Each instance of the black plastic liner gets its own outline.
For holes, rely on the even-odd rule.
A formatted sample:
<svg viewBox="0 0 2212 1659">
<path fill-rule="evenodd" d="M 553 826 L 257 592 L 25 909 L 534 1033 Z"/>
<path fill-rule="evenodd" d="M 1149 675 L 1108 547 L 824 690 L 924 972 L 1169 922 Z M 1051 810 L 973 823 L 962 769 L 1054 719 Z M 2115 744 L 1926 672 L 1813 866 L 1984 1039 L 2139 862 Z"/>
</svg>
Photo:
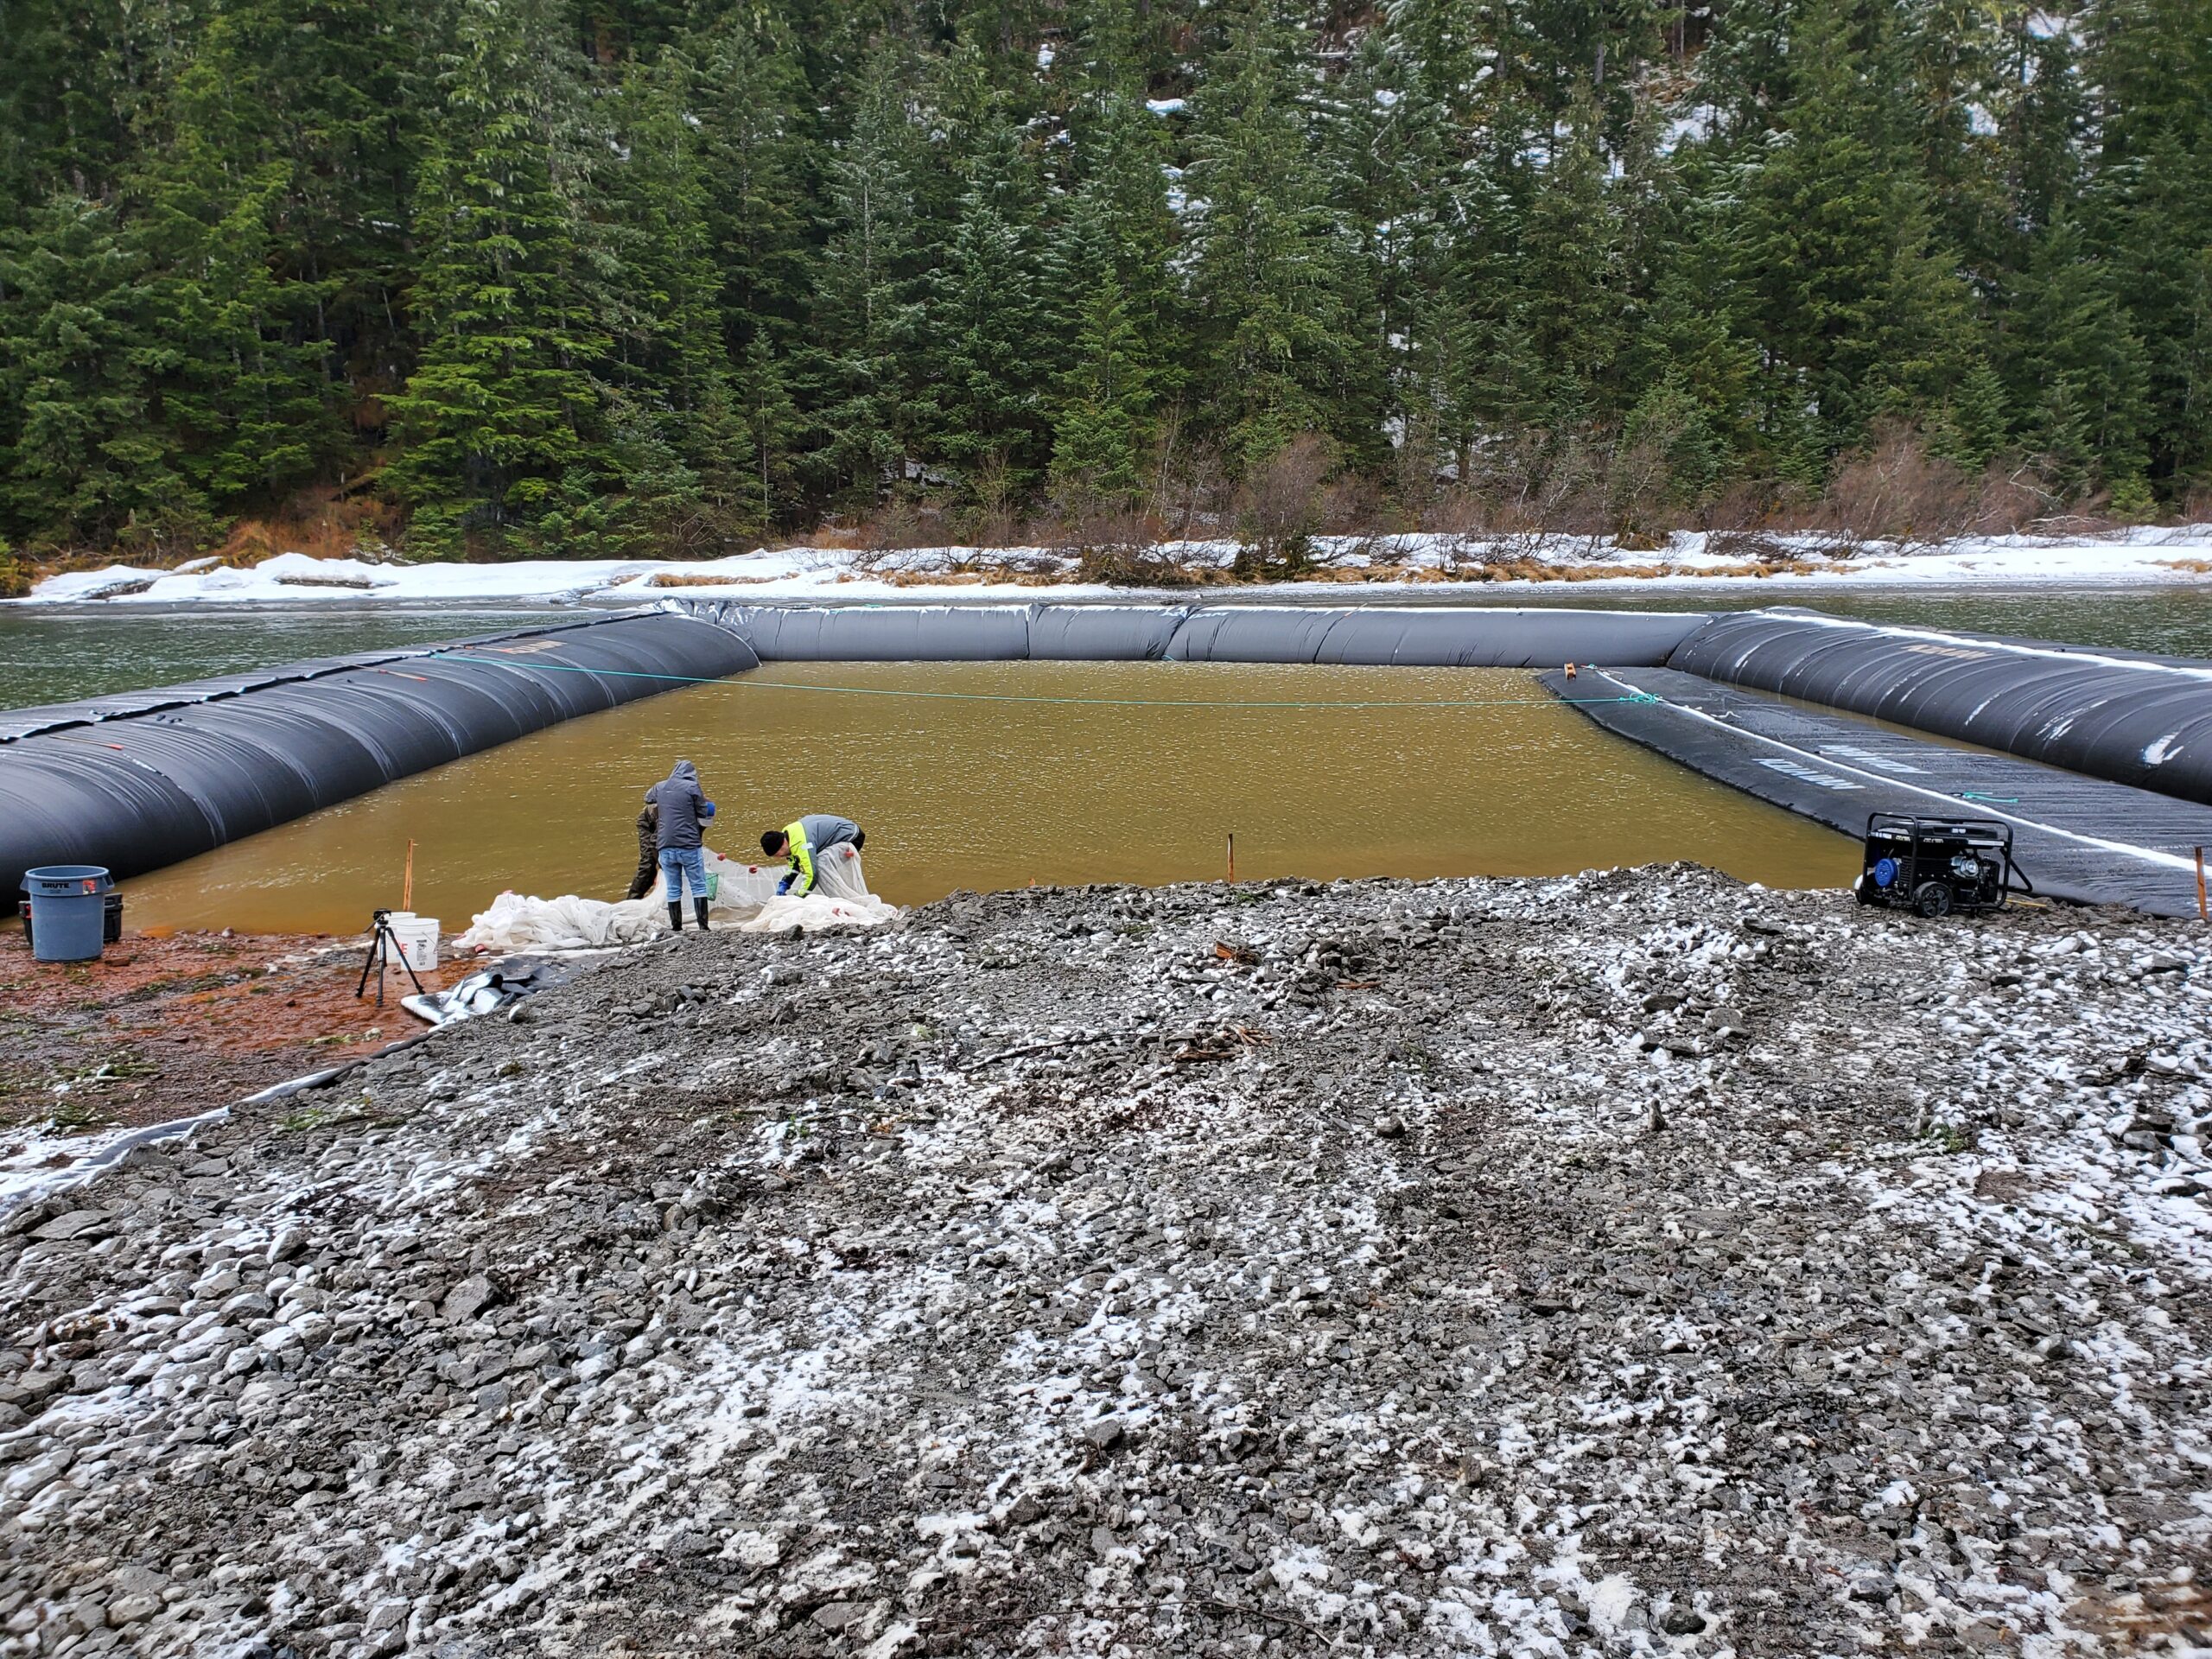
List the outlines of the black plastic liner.
<svg viewBox="0 0 2212 1659">
<path fill-rule="evenodd" d="M 684 600 L 677 602 L 735 630 L 765 660 L 1158 660 L 1427 666 L 1555 666 L 1568 661 L 1656 666 L 1709 619 L 1702 614 L 1504 607 L 1332 607 L 1291 606 L 1002 606 L 878 605 L 791 607 Z"/>
<path fill-rule="evenodd" d="M 721 677 L 758 666 L 759 656 L 734 632 L 694 616 L 662 609 L 528 632 L 336 658 L 0 716 L 0 884 L 15 893 L 26 869 L 54 863 L 96 863 L 124 878 L 177 861 L 404 777 L 567 720 L 701 679 Z"/>
<path fill-rule="evenodd" d="M 1802 612 L 1766 611 L 1720 616 L 1685 640 L 1666 665 L 1715 680 L 1804 699 L 2199 804 L 2212 804 L 2212 663 L 1936 630 L 1878 626 Z"/>
<path fill-rule="evenodd" d="M 1954 747 L 1871 723 L 1861 717 L 1807 708 L 1673 669 L 1624 669 L 1586 672 L 1572 683 L 1554 670 L 1540 681 L 1598 724 L 1708 777 L 1859 838 L 1873 811 L 1999 820 L 2015 830 L 2017 861 L 2040 895 L 2091 904 L 2123 904 L 2167 917 L 2196 914 L 2194 849 L 2212 844 L 2212 809 L 2004 753 Z"/>
</svg>

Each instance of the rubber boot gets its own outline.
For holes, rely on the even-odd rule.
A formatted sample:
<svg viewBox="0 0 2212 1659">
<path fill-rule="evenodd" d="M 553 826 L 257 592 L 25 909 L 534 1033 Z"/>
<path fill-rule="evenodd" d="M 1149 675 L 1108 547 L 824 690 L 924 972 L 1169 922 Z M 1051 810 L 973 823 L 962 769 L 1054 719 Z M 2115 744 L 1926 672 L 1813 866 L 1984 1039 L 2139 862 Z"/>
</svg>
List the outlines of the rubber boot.
<svg viewBox="0 0 2212 1659">
<path fill-rule="evenodd" d="M 682 907 L 680 900 L 668 902 L 667 906 L 670 925 L 672 932 L 679 933 L 683 931 Z"/>
<path fill-rule="evenodd" d="M 693 904 L 698 929 L 702 931 L 709 931 L 709 900 L 703 898 L 694 898 Z"/>
</svg>

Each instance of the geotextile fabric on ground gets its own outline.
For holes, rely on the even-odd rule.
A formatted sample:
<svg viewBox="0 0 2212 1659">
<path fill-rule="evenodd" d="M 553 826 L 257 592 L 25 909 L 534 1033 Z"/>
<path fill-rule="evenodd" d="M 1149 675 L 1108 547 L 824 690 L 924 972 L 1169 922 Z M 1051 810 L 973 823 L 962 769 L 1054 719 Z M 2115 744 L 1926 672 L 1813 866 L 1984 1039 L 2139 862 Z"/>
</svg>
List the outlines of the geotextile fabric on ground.
<svg viewBox="0 0 2212 1659">
<path fill-rule="evenodd" d="M 717 890 L 709 909 L 714 925 L 753 932 L 817 931 L 836 926 L 877 927 L 897 918 L 900 912 L 869 893 L 858 851 L 847 846 L 830 848 L 817 861 L 818 885 L 804 896 L 778 895 L 776 889 L 787 870 L 784 864 L 748 865 L 706 849 L 703 861 Z M 665 887 L 658 884 L 652 893 L 638 899 L 608 902 L 569 894 L 549 899 L 505 892 L 454 944 L 459 950 L 570 950 L 632 945 L 668 933 Z M 688 897 L 683 916 L 687 930 L 696 925 Z"/>
</svg>

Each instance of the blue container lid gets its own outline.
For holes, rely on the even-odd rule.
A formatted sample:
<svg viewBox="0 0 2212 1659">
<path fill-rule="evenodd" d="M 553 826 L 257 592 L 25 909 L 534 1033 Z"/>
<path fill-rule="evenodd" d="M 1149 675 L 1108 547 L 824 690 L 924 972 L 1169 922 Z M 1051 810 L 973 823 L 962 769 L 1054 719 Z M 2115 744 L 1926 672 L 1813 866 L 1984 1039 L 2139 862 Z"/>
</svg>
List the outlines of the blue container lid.
<svg viewBox="0 0 2212 1659">
<path fill-rule="evenodd" d="M 109 869 L 104 867 L 84 865 L 65 865 L 36 868 L 25 872 L 22 888 L 36 896 L 55 897 L 106 893 L 113 884 Z"/>
</svg>

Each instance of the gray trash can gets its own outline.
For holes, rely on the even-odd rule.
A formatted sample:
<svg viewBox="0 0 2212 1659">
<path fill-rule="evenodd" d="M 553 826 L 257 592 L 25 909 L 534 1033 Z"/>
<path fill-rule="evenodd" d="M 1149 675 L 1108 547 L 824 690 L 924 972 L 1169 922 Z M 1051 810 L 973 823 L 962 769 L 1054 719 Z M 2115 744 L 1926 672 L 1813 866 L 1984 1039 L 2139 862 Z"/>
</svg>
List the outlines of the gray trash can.
<svg viewBox="0 0 2212 1659">
<path fill-rule="evenodd" d="M 102 954 L 106 897 L 113 884 L 107 868 L 91 866 L 53 866 L 27 870 L 22 883 L 30 898 L 34 957 L 43 962 L 71 962 L 97 958 Z"/>
</svg>

